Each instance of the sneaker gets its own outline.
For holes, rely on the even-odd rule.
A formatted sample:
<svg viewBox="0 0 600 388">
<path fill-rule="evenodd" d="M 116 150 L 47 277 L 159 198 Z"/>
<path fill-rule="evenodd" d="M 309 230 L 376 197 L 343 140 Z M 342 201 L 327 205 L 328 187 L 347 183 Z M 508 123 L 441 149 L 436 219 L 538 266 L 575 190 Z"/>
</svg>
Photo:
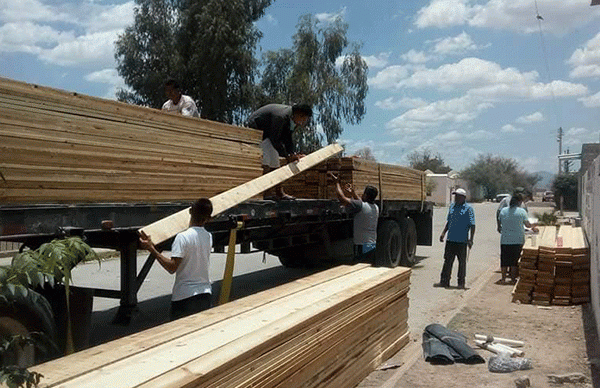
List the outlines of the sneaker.
<svg viewBox="0 0 600 388">
<path fill-rule="evenodd" d="M 448 288 L 449 286 L 449 284 L 444 283 L 440 282 L 439 283 L 435 283 L 433 286 L 433 287 L 444 288 Z"/>
</svg>

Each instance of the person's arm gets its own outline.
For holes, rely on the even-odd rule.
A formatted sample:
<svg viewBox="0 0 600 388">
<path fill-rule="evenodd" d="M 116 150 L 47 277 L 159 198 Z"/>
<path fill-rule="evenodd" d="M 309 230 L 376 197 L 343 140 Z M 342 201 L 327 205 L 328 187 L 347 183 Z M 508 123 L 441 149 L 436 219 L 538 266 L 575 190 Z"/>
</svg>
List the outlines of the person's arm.
<svg viewBox="0 0 600 388">
<path fill-rule="evenodd" d="M 347 205 L 345 206 L 350 205 L 351 201 L 351 199 L 345 196 L 341 187 L 340 182 L 339 176 L 336 175 L 331 172 L 328 172 L 328 174 L 333 180 L 335 184 L 337 197 L 342 204 Z"/>
<path fill-rule="evenodd" d="M 196 105 L 192 98 L 186 98 L 183 102 L 181 113 L 184 116 L 193 117 L 197 117 L 198 113 Z"/>
<path fill-rule="evenodd" d="M 143 232 L 141 232 L 140 240 L 140 247 L 149 251 L 155 257 L 162 267 L 166 270 L 171 274 L 175 273 L 181 262 L 182 258 L 177 257 L 173 257 L 169 258 L 165 256 L 157 250 L 155 246 L 151 240 L 150 236 L 148 236 Z"/>
<path fill-rule="evenodd" d="M 470 237 L 467 243 L 470 249 L 473 245 L 475 232 L 475 225 L 471 225 L 470 230 Z"/>
<path fill-rule="evenodd" d="M 352 199 L 357 200 L 361 200 L 361 199 L 356 192 L 352 184 L 348 183 L 345 185 L 345 189 L 347 193 L 348 192 L 352 198 Z"/>
<path fill-rule="evenodd" d="M 446 233 L 448 230 L 448 223 L 447 221 L 442 232 L 439 239 L 441 241 L 439 242 L 444 242 L 444 238 Z"/>
</svg>

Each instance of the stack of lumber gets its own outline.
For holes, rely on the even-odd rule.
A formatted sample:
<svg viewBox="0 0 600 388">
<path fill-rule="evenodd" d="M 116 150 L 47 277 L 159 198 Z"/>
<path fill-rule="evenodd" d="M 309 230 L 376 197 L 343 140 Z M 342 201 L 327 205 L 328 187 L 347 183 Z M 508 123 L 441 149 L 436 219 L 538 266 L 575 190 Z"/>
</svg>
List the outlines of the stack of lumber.
<svg viewBox="0 0 600 388">
<path fill-rule="evenodd" d="M 537 274 L 537 268 L 538 254 L 537 235 L 528 235 L 525 241 L 519 261 L 519 278 L 512 293 L 512 302 L 518 302 L 530 304 L 532 300 L 532 294 L 535 286 L 535 282 Z M 542 233 L 542 226 L 540 229 L 540 236 Z"/>
<path fill-rule="evenodd" d="M 340 266 L 215 308 L 37 366 L 32 369 L 43 374 L 41 387 L 108 387 L 115 388 L 138 387 L 262 387 L 314 387 L 343 388 L 354 387 L 382 362 L 408 343 L 407 311 L 410 269 L 400 267 L 393 269 L 372 267 L 360 264 L 353 266 Z"/>
<path fill-rule="evenodd" d="M 147 202 L 194 200 L 200 197 L 210 197 L 262 175 L 259 144 L 262 134 L 258 131 L 200 119 L 168 114 L 158 110 L 38 86 L 0 78 L 0 199 L 3 203 L 92 202 L 142 201 Z"/>
<path fill-rule="evenodd" d="M 532 295 L 532 304 L 541 305 L 549 305 L 552 299 L 555 281 L 554 271 L 556 250 L 556 228 L 552 226 L 543 229 L 538 237 L 539 252 L 538 257 L 536 280 L 535 286 Z"/>
<path fill-rule="evenodd" d="M 569 225 L 563 225 L 557 230 L 555 226 L 541 227 L 538 235 L 534 238 L 528 237 L 525 242 L 519 264 L 519 279 L 513 291 L 513 302 L 530 303 L 540 305 L 568 305 L 589 302 L 590 298 L 590 252 L 582 228 Z"/>
<path fill-rule="evenodd" d="M 426 176 L 424 172 L 401 166 L 380 163 L 353 157 L 344 157 L 342 158 L 333 158 L 287 181 L 283 185 L 285 192 L 300 198 L 323 199 L 333 199 L 337 198 L 333 181 L 327 177 L 327 172 L 332 172 L 340 177 L 343 186 L 347 183 L 353 184 L 360 196 L 366 184 L 378 188 L 380 194 L 379 198 L 386 199 L 417 201 L 423 201 L 427 197 L 425 188 Z"/>
</svg>

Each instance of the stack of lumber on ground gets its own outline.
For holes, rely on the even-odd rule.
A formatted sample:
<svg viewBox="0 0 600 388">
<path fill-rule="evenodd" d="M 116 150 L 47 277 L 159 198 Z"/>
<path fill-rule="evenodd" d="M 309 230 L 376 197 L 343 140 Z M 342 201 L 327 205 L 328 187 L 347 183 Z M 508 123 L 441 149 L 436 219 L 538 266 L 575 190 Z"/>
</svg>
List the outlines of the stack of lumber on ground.
<svg viewBox="0 0 600 388">
<path fill-rule="evenodd" d="M 342 185 L 348 183 L 353 184 L 360 196 L 360 194 L 366 185 L 371 185 L 379 189 L 380 198 L 387 199 L 422 201 L 426 199 L 425 180 L 426 176 L 424 172 L 401 166 L 380 163 L 353 157 L 345 157 L 341 158 L 333 158 L 285 182 L 283 186 L 286 192 L 298 197 L 316 199 L 333 199 L 337 198 L 333 181 L 327 177 L 327 171 L 332 172 L 340 176 Z"/>
<path fill-rule="evenodd" d="M 568 305 L 589 302 L 590 298 L 590 254 L 582 228 L 569 225 L 563 225 L 557 230 L 555 226 L 541 227 L 535 243 L 532 238 L 527 238 L 519 262 L 519 279 L 513 291 L 513 301 L 543 305 Z"/>
<path fill-rule="evenodd" d="M 538 242 L 539 250 L 537 268 L 536 281 L 532 296 L 532 304 L 541 305 L 550 305 L 553 294 L 555 279 L 554 273 L 556 249 L 556 227 L 551 226 L 544 228 L 543 233 L 537 238 L 541 240 Z"/>
<path fill-rule="evenodd" d="M 212 196 L 262 175 L 259 144 L 262 133 L 255 130 L 200 119 L 167 114 L 159 110 L 81 95 L 0 78 L 0 199 L 3 203 L 84 202 L 144 201 L 149 202 L 188 200 Z"/>
<path fill-rule="evenodd" d="M 382 362 L 408 343 L 407 309 L 410 269 L 400 267 L 393 269 L 373 267 L 363 264 L 353 266 L 341 266 L 172 322 L 32 368 L 43 375 L 41 387 L 108 387 L 115 388 L 138 387 L 262 387 L 311 387 L 346 388 L 355 386 Z"/>
</svg>

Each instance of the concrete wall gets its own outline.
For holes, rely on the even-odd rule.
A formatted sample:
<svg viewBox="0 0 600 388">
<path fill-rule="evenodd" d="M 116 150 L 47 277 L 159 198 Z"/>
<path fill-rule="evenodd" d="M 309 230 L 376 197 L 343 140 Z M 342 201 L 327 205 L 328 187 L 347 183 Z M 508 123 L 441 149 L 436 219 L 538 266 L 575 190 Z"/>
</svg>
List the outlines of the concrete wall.
<svg viewBox="0 0 600 388">
<path fill-rule="evenodd" d="M 452 192 L 455 188 L 464 188 L 467 192 L 467 201 L 471 201 L 471 194 L 467 182 L 459 178 L 455 177 L 455 175 L 448 176 L 448 174 L 427 174 L 427 179 L 435 183 L 435 187 L 432 191 L 431 195 L 427 196 L 427 200 L 431 201 L 440 206 L 447 206 L 453 201 Z"/>
<path fill-rule="evenodd" d="M 587 236 L 590 247 L 591 266 L 590 270 L 591 280 L 590 278 L 591 298 L 592 308 L 594 312 L 598 333 L 600 336 L 600 157 L 597 157 L 587 165 L 587 171 L 582 171 L 581 180 L 581 211 L 583 226 Z"/>
</svg>

